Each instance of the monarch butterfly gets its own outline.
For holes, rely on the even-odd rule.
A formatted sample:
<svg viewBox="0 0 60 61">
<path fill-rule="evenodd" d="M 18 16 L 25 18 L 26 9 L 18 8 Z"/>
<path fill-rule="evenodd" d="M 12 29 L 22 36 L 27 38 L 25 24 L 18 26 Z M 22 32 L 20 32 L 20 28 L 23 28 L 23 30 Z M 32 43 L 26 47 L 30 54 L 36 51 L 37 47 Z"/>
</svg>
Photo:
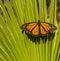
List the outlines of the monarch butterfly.
<svg viewBox="0 0 60 61">
<path fill-rule="evenodd" d="M 32 22 L 24 24 L 21 26 L 19 27 L 24 31 L 28 31 L 29 33 L 30 34 L 34 36 L 38 36 L 39 35 L 43 36 L 47 35 L 50 31 L 58 29 L 57 28 L 57 27 L 49 23 L 43 22 L 37 21 L 39 22 Z"/>
</svg>

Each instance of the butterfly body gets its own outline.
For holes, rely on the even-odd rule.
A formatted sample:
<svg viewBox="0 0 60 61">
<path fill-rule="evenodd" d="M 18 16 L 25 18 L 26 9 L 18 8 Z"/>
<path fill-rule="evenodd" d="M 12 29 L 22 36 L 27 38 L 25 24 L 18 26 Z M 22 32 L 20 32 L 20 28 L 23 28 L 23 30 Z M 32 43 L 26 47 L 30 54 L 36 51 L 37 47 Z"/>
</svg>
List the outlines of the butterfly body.
<svg viewBox="0 0 60 61">
<path fill-rule="evenodd" d="M 47 35 L 50 31 L 58 29 L 57 28 L 57 27 L 49 23 L 43 22 L 37 21 L 39 22 L 32 22 L 24 24 L 21 26 L 19 27 L 24 31 L 28 31 L 29 33 L 30 34 L 34 36 L 39 36 L 39 35 L 43 36 Z"/>
</svg>

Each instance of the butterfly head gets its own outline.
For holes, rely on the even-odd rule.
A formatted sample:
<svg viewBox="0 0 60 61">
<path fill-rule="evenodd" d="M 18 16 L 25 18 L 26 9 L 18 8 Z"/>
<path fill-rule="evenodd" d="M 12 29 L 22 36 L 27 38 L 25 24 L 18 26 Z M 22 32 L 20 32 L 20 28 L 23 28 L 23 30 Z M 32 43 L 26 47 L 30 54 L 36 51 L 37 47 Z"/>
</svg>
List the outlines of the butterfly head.
<svg viewBox="0 0 60 61">
<path fill-rule="evenodd" d="M 40 20 L 38 20 L 38 23 L 40 23 Z"/>
</svg>

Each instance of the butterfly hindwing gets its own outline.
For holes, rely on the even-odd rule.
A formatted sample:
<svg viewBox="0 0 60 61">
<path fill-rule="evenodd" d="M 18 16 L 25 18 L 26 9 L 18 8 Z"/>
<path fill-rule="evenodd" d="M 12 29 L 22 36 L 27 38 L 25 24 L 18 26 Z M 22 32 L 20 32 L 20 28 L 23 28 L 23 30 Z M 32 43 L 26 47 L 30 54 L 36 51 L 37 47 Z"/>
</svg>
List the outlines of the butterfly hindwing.
<svg viewBox="0 0 60 61">
<path fill-rule="evenodd" d="M 45 31 L 43 27 L 40 26 L 40 34 L 42 35 L 46 35 L 47 32 Z"/>
<path fill-rule="evenodd" d="M 39 27 L 37 23 L 37 26 L 32 30 L 32 34 L 36 36 L 39 35 Z"/>
</svg>

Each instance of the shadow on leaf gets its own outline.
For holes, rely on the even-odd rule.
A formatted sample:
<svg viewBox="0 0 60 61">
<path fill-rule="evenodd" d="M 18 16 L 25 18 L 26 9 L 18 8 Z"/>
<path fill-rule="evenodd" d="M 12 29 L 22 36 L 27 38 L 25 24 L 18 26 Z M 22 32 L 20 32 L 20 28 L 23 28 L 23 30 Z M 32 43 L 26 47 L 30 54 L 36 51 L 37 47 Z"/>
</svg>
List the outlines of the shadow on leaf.
<svg viewBox="0 0 60 61">
<path fill-rule="evenodd" d="M 30 40 L 36 44 L 38 44 L 36 43 L 40 44 L 40 40 L 42 40 L 43 43 L 46 43 L 47 40 L 52 41 L 54 37 L 55 33 L 56 32 L 49 32 L 47 35 L 43 36 L 40 35 L 36 37 L 31 35 L 32 34 L 30 34 L 26 32 L 25 32 L 27 36 Z"/>
</svg>

